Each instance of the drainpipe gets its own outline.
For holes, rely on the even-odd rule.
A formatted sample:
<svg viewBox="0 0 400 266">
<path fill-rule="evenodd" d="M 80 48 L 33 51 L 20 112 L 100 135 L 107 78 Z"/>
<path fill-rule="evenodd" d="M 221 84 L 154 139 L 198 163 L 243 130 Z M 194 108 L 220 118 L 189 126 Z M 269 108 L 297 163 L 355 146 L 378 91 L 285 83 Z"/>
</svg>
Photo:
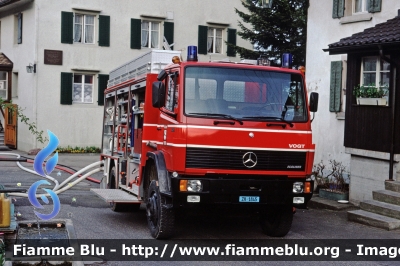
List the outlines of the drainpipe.
<svg viewBox="0 0 400 266">
<path fill-rule="evenodd" d="M 380 58 L 385 61 L 389 63 L 393 66 L 393 80 L 392 84 L 393 88 L 393 91 L 391 99 L 392 108 L 391 135 L 390 157 L 389 160 L 389 181 L 393 181 L 393 175 L 394 157 L 394 153 L 395 131 L 395 125 L 396 125 L 395 121 L 396 107 L 396 76 L 397 66 L 396 62 L 395 62 L 383 54 L 383 51 L 381 45 L 378 46 L 379 50 Z"/>
</svg>

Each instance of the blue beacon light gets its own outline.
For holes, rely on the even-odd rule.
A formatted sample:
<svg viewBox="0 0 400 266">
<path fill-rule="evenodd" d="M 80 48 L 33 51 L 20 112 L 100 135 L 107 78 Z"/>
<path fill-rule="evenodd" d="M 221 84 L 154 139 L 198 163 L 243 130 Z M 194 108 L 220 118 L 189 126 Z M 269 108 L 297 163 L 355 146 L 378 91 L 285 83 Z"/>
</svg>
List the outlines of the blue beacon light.
<svg viewBox="0 0 400 266">
<path fill-rule="evenodd" d="M 188 46 L 187 55 L 187 61 L 196 61 L 196 62 L 198 61 L 197 52 L 197 46 Z"/>
<path fill-rule="evenodd" d="M 282 60 L 282 67 L 285 68 L 292 68 L 292 54 L 288 53 L 283 53 Z"/>
</svg>

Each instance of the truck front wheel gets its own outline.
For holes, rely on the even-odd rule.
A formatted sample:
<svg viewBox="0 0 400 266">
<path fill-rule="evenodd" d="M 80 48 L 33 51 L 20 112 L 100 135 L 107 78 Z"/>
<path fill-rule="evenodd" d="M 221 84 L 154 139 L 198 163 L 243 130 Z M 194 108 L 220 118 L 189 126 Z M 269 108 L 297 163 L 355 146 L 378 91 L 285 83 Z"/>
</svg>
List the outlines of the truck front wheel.
<svg viewBox="0 0 400 266">
<path fill-rule="evenodd" d="M 286 235 L 290 231 L 292 223 L 293 217 L 293 211 L 291 206 L 274 206 L 272 207 L 268 207 L 260 212 L 260 221 L 261 227 L 264 233 L 269 236 L 276 237 L 282 237 Z"/>
<path fill-rule="evenodd" d="M 173 209 L 167 207 L 166 198 L 160 194 L 159 188 L 157 184 L 156 180 L 152 180 L 149 186 L 148 191 L 146 206 L 146 214 L 149 228 L 152 236 L 156 239 L 163 239 L 167 238 L 171 236 L 173 232 L 174 222 L 174 214 Z"/>
</svg>

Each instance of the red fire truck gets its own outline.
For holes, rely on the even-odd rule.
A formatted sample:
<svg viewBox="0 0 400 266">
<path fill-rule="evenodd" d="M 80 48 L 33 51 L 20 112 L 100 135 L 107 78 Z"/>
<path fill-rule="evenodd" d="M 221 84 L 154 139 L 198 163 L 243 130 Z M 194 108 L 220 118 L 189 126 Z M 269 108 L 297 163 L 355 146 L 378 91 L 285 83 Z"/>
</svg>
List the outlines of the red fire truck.
<svg viewBox="0 0 400 266">
<path fill-rule="evenodd" d="M 155 239 L 169 238 L 173 233 L 176 210 L 184 211 L 188 208 L 220 206 L 254 208 L 259 214 L 262 231 L 270 236 L 284 236 L 290 231 L 293 215 L 292 207 L 305 208 L 313 193 L 313 182 L 310 178 L 315 148 L 312 139 L 310 112 L 316 112 L 318 103 L 318 93 L 312 93 L 308 97 L 302 72 L 297 70 L 244 63 L 220 62 L 197 62 L 196 46 L 188 47 L 187 62 L 176 61 L 180 51 L 153 50 L 111 71 L 105 95 L 102 150 L 101 158 L 104 162 L 104 177 L 100 189 L 91 190 L 110 204 L 113 211 L 126 211 L 138 209 L 144 202 L 149 229 Z"/>
</svg>

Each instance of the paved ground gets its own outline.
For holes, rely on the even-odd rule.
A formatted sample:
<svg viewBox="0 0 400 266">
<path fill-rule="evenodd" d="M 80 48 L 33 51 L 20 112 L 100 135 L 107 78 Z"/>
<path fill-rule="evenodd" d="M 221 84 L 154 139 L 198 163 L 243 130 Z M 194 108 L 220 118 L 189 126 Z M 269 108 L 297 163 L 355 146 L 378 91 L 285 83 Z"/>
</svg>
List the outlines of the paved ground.
<svg viewBox="0 0 400 266">
<path fill-rule="evenodd" d="M 100 187 L 96 183 L 84 181 L 71 189 L 59 195 L 61 202 L 61 209 L 57 219 L 71 219 L 78 239 L 151 239 L 148 229 L 143 206 L 138 212 L 126 213 L 116 213 L 111 211 L 106 203 L 92 194 L 88 189 Z M 400 231 L 387 231 L 354 223 L 348 222 L 346 210 L 333 211 L 322 208 L 311 208 L 307 210 L 298 210 L 294 217 L 292 229 L 284 239 L 400 239 Z M 218 210 L 210 210 L 210 212 L 181 217 L 177 222 L 177 231 L 173 239 L 270 239 L 262 233 L 258 221 L 258 217 L 253 213 L 235 213 Z M 21 183 L 21 188 L 29 188 L 32 183 L 43 178 L 26 172 L 17 167 L 15 162 L 0 162 L 0 182 L 7 187 L 17 187 L 17 183 Z M 59 164 L 71 167 L 77 170 L 99 160 L 99 155 L 60 154 Z M 36 219 L 32 207 L 27 198 L 17 197 L 14 202 L 19 221 Z M 342 265 L 396 265 L 392 262 L 340 262 L 328 263 L 323 264 Z M 194 263 L 190 265 L 250 265 L 245 262 L 218 262 Z M 70 174 L 55 169 L 51 175 L 61 181 L 66 179 Z M 287 262 L 286 265 L 320 265 L 322 262 Z M 132 265 L 132 262 L 108 262 L 107 265 Z M 156 262 L 135 262 L 135 265 L 156 265 Z M 164 263 L 168 265 L 187 265 L 189 262 L 175 263 Z M 91 176 L 99 180 L 102 176 L 101 172 Z M 282 265 L 282 262 L 268 262 L 268 265 Z M 265 265 L 265 262 L 252 262 L 252 265 Z M 21 164 L 32 169 L 32 164 L 28 163 Z M 22 152 L 16 152 L 33 159 L 35 156 L 28 156 Z"/>
</svg>

